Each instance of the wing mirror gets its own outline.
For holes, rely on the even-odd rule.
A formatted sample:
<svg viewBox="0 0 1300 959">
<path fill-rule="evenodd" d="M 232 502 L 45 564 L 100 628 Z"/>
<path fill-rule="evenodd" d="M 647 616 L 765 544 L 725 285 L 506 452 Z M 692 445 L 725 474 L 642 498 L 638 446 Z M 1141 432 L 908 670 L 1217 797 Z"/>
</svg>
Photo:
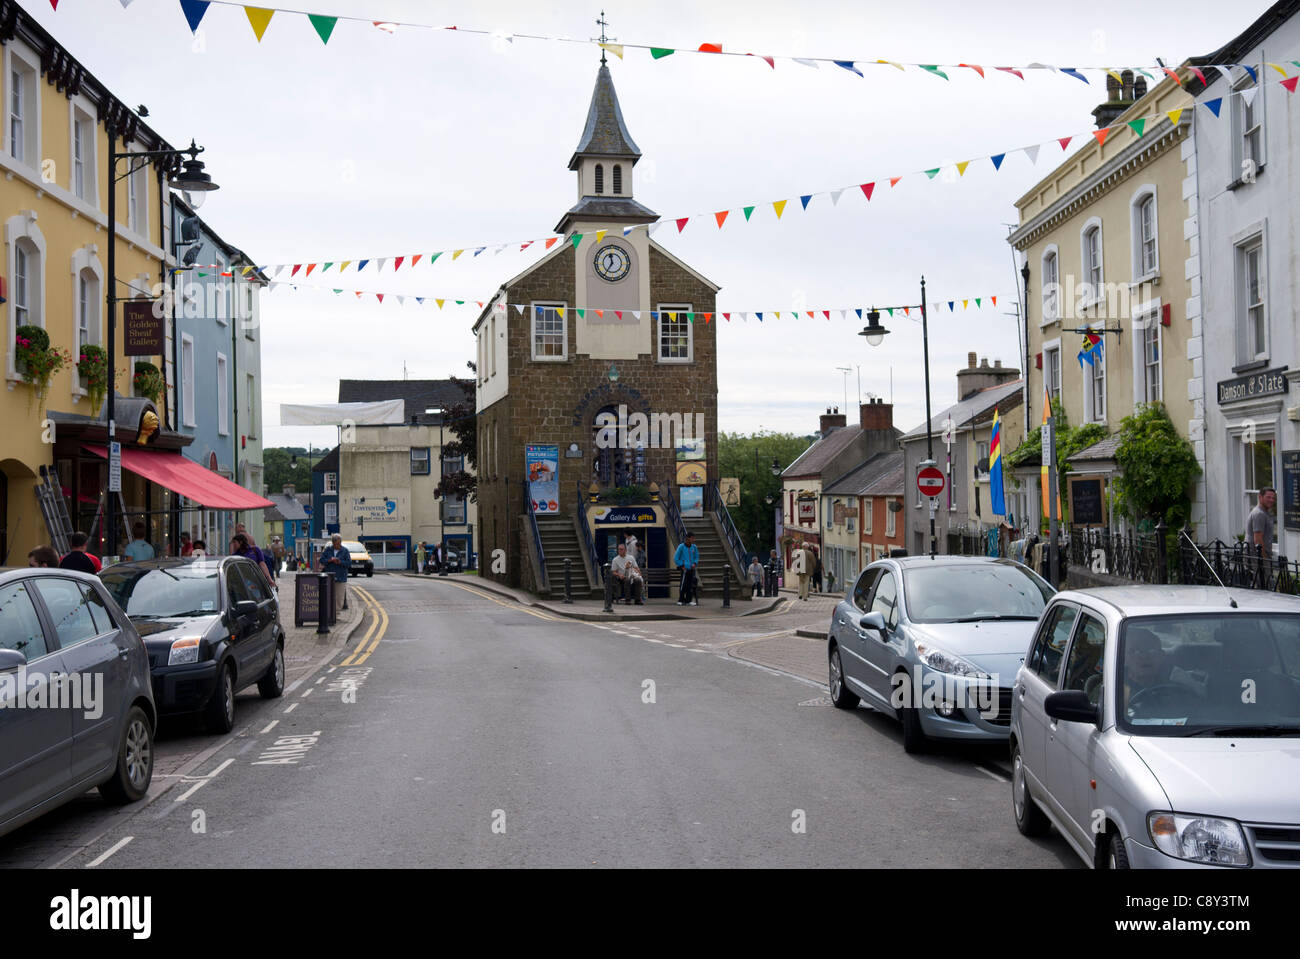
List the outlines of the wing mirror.
<svg viewBox="0 0 1300 959">
<path fill-rule="evenodd" d="M 235 603 L 233 609 L 233 614 L 236 620 L 242 620 L 257 613 L 258 605 L 255 601 L 249 600 L 242 600 Z"/>
<path fill-rule="evenodd" d="M 1078 722 L 1099 725 L 1100 713 L 1099 708 L 1091 703 L 1086 692 L 1079 690 L 1067 690 L 1050 693 L 1044 700 L 1044 708 L 1047 715 L 1054 719 L 1071 722 Z"/>
<path fill-rule="evenodd" d="M 6 648 L 0 650 L 0 673 L 9 672 L 14 671 L 26 666 L 28 661 L 26 655 L 20 651 Z"/>
<path fill-rule="evenodd" d="M 862 630 L 871 630 L 882 634 L 885 630 L 885 622 L 883 614 L 878 611 L 873 611 L 867 613 L 860 618 L 859 625 Z"/>
</svg>

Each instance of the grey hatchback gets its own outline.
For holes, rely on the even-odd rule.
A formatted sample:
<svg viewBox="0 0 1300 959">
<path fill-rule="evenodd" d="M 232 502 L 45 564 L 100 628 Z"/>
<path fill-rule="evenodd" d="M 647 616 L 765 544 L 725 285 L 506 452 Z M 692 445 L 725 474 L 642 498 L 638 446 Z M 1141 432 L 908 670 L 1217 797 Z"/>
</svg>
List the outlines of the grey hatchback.
<svg viewBox="0 0 1300 959">
<path fill-rule="evenodd" d="M 883 559 L 867 567 L 834 611 L 828 637 L 829 687 L 835 706 L 853 710 L 861 701 L 902 719 L 904 750 L 921 752 L 930 737 L 980 742 L 1006 741 L 1010 723 L 1011 683 L 1028 650 L 1036 622 L 1054 589 L 1028 568 L 1010 560 L 980 557 L 939 556 Z"/>
<path fill-rule="evenodd" d="M 97 578 L 68 569 L 0 569 L 0 834 L 5 834 L 96 786 L 109 802 L 126 803 L 145 796 L 152 778 L 156 716 L 144 643 Z"/>
</svg>

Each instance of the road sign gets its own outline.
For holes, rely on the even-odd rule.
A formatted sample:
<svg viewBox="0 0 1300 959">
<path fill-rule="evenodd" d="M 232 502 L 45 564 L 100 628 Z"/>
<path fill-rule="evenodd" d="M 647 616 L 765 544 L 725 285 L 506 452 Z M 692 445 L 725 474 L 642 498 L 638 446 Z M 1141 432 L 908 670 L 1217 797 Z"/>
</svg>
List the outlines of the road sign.
<svg viewBox="0 0 1300 959">
<path fill-rule="evenodd" d="M 109 448 L 109 492 L 121 492 L 121 444 L 117 442 L 111 442 Z"/>
<path fill-rule="evenodd" d="M 943 472 L 935 466 L 927 466 L 919 471 L 917 475 L 917 486 L 921 495 L 929 497 L 938 497 L 942 492 L 945 486 L 945 480 Z"/>
<path fill-rule="evenodd" d="M 942 430 L 941 439 L 946 445 L 951 446 L 955 439 L 955 424 L 951 417 L 946 417 L 942 425 Z"/>
</svg>

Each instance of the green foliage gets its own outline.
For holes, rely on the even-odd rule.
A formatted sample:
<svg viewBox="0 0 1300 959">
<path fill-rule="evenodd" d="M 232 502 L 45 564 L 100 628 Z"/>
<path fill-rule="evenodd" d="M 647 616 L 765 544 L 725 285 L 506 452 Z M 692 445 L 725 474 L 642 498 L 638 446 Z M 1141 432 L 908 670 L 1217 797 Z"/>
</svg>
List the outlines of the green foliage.
<svg viewBox="0 0 1300 959">
<path fill-rule="evenodd" d="M 598 502 L 620 505 L 649 504 L 651 500 L 650 492 L 647 486 L 639 484 L 632 484 L 625 486 L 617 487 L 601 490 L 598 495 Z"/>
<path fill-rule="evenodd" d="M 1056 431 L 1056 456 L 1059 491 L 1063 510 L 1069 512 L 1067 478 L 1072 469 L 1069 461 L 1072 456 L 1106 438 L 1108 434 L 1106 427 L 1099 423 L 1086 423 L 1076 427 L 1070 427 L 1063 405 L 1059 399 L 1053 399 L 1052 407 Z M 1027 440 L 1009 454 L 1004 454 L 1004 460 L 1009 468 L 1035 466 L 1041 463 L 1042 454 L 1041 431 L 1034 428 Z M 1059 518 L 1068 523 L 1068 515 Z"/>
<path fill-rule="evenodd" d="M 1121 423 L 1116 459 L 1122 473 L 1114 479 L 1118 510 L 1136 520 L 1163 521 L 1176 530 L 1185 523 L 1189 515 L 1191 486 L 1201 472 L 1191 444 L 1178 433 L 1163 404 L 1153 403 L 1139 406 L 1133 415 L 1124 418 Z"/>
<path fill-rule="evenodd" d="M 740 483 L 740 503 L 727 508 L 747 550 L 764 556 L 772 547 L 774 509 L 780 505 L 781 479 L 770 472 L 774 457 L 782 470 L 787 467 L 812 444 L 813 438 L 766 431 L 751 435 L 721 432 L 718 439 L 719 477 L 736 477 Z M 770 506 L 765 500 L 768 495 L 774 498 Z"/>
<path fill-rule="evenodd" d="M 462 379 L 452 376 L 451 381 L 463 391 L 464 399 L 454 404 L 443 413 L 443 421 L 453 438 L 445 440 L 443 455 L 450 457 L 463 456 L 468 469 L 442 476 L 435 490 L 435 497 L 454 495 L 464 496 L 468 502 L 477 502 L 477 421 L 475 395 L 475 379 Z M 472 371 L 476 371 L 476 364 L 470 360 L 466 365 Z"/>
<path fill-rule="evenodd" d="M 133 382 L 139 393 L 146 397 L 152 402 L 156 404 L 160 401 L 164 388 L 164 381 L 161 371 L 152 363 L 148 361 L 136 361 L 134 368 L 134 375 Z"/>
</svg>

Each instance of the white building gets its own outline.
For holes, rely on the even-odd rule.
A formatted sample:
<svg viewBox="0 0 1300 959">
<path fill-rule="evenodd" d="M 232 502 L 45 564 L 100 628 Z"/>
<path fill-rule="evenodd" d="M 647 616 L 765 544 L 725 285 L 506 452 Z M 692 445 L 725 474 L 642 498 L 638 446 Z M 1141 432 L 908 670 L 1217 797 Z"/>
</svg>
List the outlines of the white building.
<svg viewBox="0 0 1300 959">
<path fill-rule="evenodd" d="M 1207 515 L 1197 537 L 1235 542 L 1262 486 L 1277 488 L 1277 552 L 1292 558 L 1300 554 L 1300 401 L 1284 370 L 1296 364 L 1300 344 L 1297 340 L 1297 205 L 1300 195 L 1300 102 L 1282 84 L 1275 62 L 1293 76 L 1300 43 L 1300 0 L 1276 3 L 1240 35 L 1219 50 L 1189 62 L 1203 71 L 1205 85 L 1193 78 L 1187 88 L 1196 98 L 1193 138 L 1182 146 L 1193 176 L 1183 188 L 1190 202 L 1184 233 L 1189 242 L 1188 276 L 1193 278 L 1186 313 L 1193 327 L 1187 354 L 1194 362 L 1188 397 L 1204 399 L 1203 433 L 1191 437 L 1206 468 L 1203 480 Z M 1241 64 L 1219 70 L 1209 65 Z"/>
</svg>

